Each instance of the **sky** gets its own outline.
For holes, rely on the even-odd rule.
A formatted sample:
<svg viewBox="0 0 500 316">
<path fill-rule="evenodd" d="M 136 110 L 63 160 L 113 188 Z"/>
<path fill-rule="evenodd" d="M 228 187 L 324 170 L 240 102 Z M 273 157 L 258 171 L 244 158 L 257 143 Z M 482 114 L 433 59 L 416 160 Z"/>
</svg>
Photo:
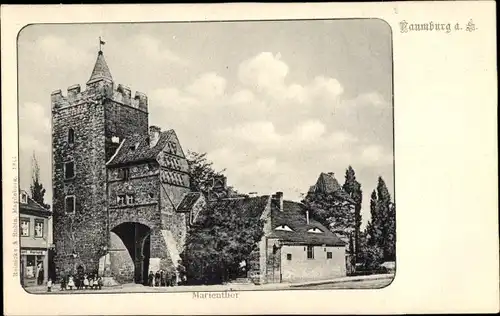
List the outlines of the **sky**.
<svg viewBox="0 0 500 316">
<path fill-rule="evenodd" d="M 364 224 L 369 218 L 369 197 L 376 187 L 378 177 L 382 176 L 394 198 L 391 30 L 385 22 L 375 19 L 360 20 L 334 20 L 107 24 L 74 24 L 30 25 L 21 31 L 18 38 L 18 51 L 20 178 L 21 188 L 29 190 L 33 153 L 38 159 L 42 183 L 47 188 L 46 201 L 51 203 L 51 92 L 60 88 L 64 94 L 68 86 L 80 83 L 83 89 L 92 71 L 97 56 L 100 36 L 105 41 L 102 50 L 115 82 L 147 94 L 149 99 L 149 124 L 175 130 L 185 151 L 205 152 L 217 170 L 225 169 L 229 184 L 242 193 L 255 192 L 266 195 L 282 190 L 285 199 L 298 201 L 322 172 L 333 172 L 341 185 L 344 181 L 345 170 L 351 164 L 363 189 L 362 215 Z"/>
</svg>

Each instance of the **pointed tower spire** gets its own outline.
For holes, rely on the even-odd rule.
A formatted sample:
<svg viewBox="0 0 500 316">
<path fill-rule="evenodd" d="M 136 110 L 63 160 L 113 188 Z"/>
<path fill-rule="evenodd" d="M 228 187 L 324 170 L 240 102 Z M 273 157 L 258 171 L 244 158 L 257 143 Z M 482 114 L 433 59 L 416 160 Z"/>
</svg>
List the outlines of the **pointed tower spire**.
<svg viewBox="0 0 500 316">
<path fill-rule="evenodd" d="M 93 71 L 87 84 L 103 79 L 112 82 L 113 80 L 110 71 L 104 58 L 103 51 L 99 50 L 96 62 Z"/>
</svg>

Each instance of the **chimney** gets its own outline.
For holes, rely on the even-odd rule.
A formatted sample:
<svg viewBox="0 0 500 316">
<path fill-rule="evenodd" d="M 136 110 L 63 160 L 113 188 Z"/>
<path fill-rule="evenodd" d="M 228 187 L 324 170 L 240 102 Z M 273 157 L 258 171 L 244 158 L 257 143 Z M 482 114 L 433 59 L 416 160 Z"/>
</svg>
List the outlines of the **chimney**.
<svg viewBox="0 0 500 316">
<path fill-rule="evenodd" d="M 227 188 L 227 180 L 225 176 L 223 175 L 218 175 L 213 178 L 213 182 L 212 189 L 215 191 L 225 191 Z"/>
<path fill-rule="evenodd" d="M 156 146 L 157 143 L 160 137 L 161 129 L 160 127 L 156 126 L 150 126 L 149 129 L 149 143 L 151 148 Z"/>
<path fill-rule="evenodd" d="M 283 192 L 277 192 L 273 195 L 272 196 L 272 201 L 273 203 L 279 210 L 281 213 L 283 210 Z"/>
</svg>

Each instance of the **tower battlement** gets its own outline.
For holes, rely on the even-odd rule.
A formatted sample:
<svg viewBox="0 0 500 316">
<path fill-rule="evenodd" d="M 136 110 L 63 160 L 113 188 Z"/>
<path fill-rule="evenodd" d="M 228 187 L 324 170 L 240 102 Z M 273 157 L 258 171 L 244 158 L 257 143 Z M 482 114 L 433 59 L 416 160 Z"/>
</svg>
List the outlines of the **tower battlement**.
<svg viewBox="0 0 500 316">
<path fill-rule="evenodd" d="M 147 95 L 136 90 L 133 99 L 132 96 L 132 92 L 130 88 L 119 83 L 116 87 L 113 83 L 102 80 L 103 81 L 87 84 L 87 89 L 82 90 L 80 84 L 73 85 L 67 88 L 67 93 L 64 95 L 61 89 L 56 90 L 51 93 L 51 99 L 52 109 L 56 110 L 81 104 L 93 100 L 97 100 L 101 98 L 105 98 L 111 101 L 134 108 L 148 113 L 148 99 Z"/>
</svg>

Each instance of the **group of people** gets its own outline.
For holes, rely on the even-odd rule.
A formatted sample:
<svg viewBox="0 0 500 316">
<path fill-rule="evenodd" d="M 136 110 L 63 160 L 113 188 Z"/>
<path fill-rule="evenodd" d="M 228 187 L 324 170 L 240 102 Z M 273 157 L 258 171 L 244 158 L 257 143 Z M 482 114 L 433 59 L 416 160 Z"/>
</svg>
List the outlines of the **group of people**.
<svg viewBox="0 0 500 316">
<path fill-rule="evenodd" d="M 103 281 L 101 277 L 96 274 L 86 275 L 88 274 L 78 274 L 74 276 L 70 274 L 66 276 L 61 276 L 60 280 L 60 290 L 63 291 L 68 290 L 72 290 L 91 289 L 98 290 L 102 289 Z M 51 292 L 52 282 L 49 278 L 48 287 L 48 291 Z"/>
<path fill-rule="evenodd" d="M 150 271 L 148 277 L 148 286 L 153 287 L 169 286 L 173 286 L 177 285 L 177 277 L 175 273 L 167 271 L 161 270 L 159 270 L 155 273 L 152 272 L 154 271 Z"/>
</svg>

